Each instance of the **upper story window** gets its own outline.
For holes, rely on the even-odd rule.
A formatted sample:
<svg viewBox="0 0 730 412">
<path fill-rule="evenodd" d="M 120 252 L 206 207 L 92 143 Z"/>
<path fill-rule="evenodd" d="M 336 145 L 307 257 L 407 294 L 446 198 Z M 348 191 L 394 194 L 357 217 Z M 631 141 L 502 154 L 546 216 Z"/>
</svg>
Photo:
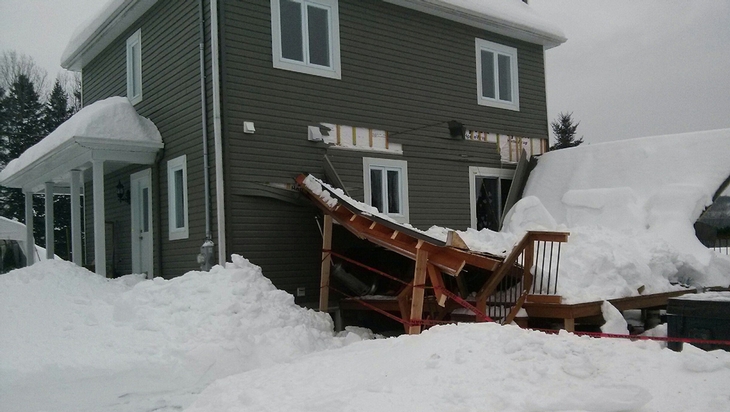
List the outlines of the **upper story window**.
<svg viewBox="0 0 730 412">
<path fill-rule="evenodd" d="M 408 173 L 406 161 L 385 159 L 370 158 L 364 157 L 363 162 L 364 199 L 367 204 L 376 208 L 383 213 L 402 223 L 407 223 L 409 218 L 408 195 Z"/>
<path fill-rule="evenodd" d="M 478 98 L 478 103 L 482 105 L 512 110 L 519 111 L 519 90 L 517 58 L 517 49 L 480 39 L 476 39 L 476 55 Z"/>
<path fill-rule="evenodd" d="M 272 47 L 273 61 L 273 66 L 277 68 L 337 79 L 341 79 L 339 33 L 338 0 L 271 0 Z"/>
<path fill-rule="evenodd" d="M 168 161 L 167 165 L 168 183 L 168 204 L 169 236 L 169 240 L 186 239 L 189 237 L 188 220 L 188 205 L 186 155 L 183 155 Z"/>
<path fill-rule="evenodd" d="M 127 97 L 133 105 L 143 100 L 142 99 L 142 73 L 141 50 L 141 29 L 140 29 L 127 39 L 126 46 L 127 89 Z"/>
</svg>

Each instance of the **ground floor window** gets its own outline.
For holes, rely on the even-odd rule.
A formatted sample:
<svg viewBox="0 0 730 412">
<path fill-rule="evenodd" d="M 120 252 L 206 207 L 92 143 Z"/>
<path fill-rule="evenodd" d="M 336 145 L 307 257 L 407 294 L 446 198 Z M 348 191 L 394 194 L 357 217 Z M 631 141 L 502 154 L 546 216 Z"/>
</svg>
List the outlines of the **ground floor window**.
<svg viewBox="0 0 730 412">
<path fill-rule="evenodd" d="M 366 204 L 375 207 L 381 212 L 402 223 L 408 222 L 408 179 L 407 162 L 400 160 L 369 158 L 365 157 L 363 163 L 364 200 Z"/>
<path fill-rule="evenodd" d="M 499 230 L 505 203 L 511 186 L 514 174 L 514 170 L 510 169 L 504 169 L 480 167 L 469 167 L 470 191 L 471 217 L 471 227 L 480 230 L 485 228 L 495 231 Z"/>
<path fill-rule="evenodd" d="M 168 161 L 167 165 L 168 181 L 169 240 L 187 239 L 189 235 L 188 226 L 188 202 L 187 185 L 186 156 L 184 155 Z"/>
</svg>

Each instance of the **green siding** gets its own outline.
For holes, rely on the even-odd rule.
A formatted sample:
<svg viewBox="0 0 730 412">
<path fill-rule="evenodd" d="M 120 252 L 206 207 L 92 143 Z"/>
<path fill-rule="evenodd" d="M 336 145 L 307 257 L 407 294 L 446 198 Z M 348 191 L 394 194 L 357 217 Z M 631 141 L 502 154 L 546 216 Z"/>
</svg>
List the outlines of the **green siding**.
<svg viewBox="0 0 730 412">
<path fill-rule="evenodd" d="M 223 79 L 226 179 L 229 194 L 247 182 L 291 183 L 293 177 L 305 171 L 323 177 L 323 155 L 327 154 L 353 196 L 362 201 L 362 156 L 408 160 L 409 182 L 410 222 L 421 229 L 434 224 L 463 229 L 470 223 L 468 166 L 501 167 L 496 145 L 450 139 L 446 124 L 394 136 L 391 141 L 403 144 L 404 155 L 395 156 L 328 148 L 324 144 L 307 141 L 307 126 L 323 122 L 381 129 L 394 133 L 454 118 L 472 129 L 527 137 L 548 138 L 542 46 L 530 44 L 375 0 L 339 0 L 342 80 L 336 80 L 272 68 L 271 48 L 270 0 L 223 1 Z M 316 210 L 271 201 L 265 204 L 261 199 L 229 195 L 227 205 L 229 252 L 242 254 L 263 267 L 265 273 L 279 286 L 293 292 L 297 286 L 316 285 L 319 267 L 318 248 L 322 240 L 314 222 Z M 520 85 L 520 112 L 477 105 L 475 43 L 477 37 L 517 48 Z M 242 133 L 242 121 L 255 121 L 256 133 L 252 135 Z M 302 249 L 312 249 L 305 259 L 301 254 Z M 287 220 L 278 214 L 286 209 Z"/>
<path fill-rule="evenodd" d="M 205 237 L 201 108 L 199 66 L 199 17 L 197 0 L 160 1 L 97 57 L 83 68 L 84 105 L 112 96 L 126 96 L 126 39 L 139 28 L 142 32 L 142 59 L 143 101 L 134 106 L 139 114 L 153 121 L 162 135 L 165 146 L 157 165 L 129 168 L 106 175 L 106 189 L 107 221 L 114 222 L 116 267 L 118 273 L 129 273 L 131 269 L 131 250 L 129 205 L 118 203 L 115 186 L 120 180 L 129 188 L 129 174 L 151 167 L 153 172 L 152 178 L 155 250 L 155 275 L 170 278 L 198 268 L 196 257 Z M 172 241 L 168 240 L 167 161 L 182 155 L 187 155 L 189 239 Z M 93 257 L 93 230 L 87 230 L 88 257 Z M 206 64 L 208 76 L 210 71 L 209 39 L 206 39 Z M 87 209 L 87 228 L 93 228 L 92 208 Z M 209 5 L 205 2 L 206 20 Z M 212 148 L 212 131 L 209 135 Z M 208 25 L 206 35 L 211 31 Z"/>
</svg>

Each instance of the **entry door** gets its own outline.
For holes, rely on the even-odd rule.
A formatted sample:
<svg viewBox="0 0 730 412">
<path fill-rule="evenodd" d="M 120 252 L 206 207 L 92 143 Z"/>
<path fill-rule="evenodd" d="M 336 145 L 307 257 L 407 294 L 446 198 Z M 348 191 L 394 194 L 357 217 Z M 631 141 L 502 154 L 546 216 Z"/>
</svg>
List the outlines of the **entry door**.
<svg viewBox="0 0 730 412">
<path fill-rule="evenodd" d="M 131 182 L 130 186 L 131 196 L 131 234 L 132 256 L 132 269 L 134 273 L 145 273 L 147 278 L 153 278 L 153 253 L 152 207 L 151 200 L 152 196 L 151 189 L 151 169 L 148 169 L 131 175 Z"/>
<path fill-rule="evenodd" d="M 481 167 L 470 167 L 470 189 L 471 211 L 471 227 L 480 230 L 485 228 L 494 231 L 499 231 L 503 209 L 513 178 L 514 170 L 508 169 L 501 169 Z"/>
</svg>

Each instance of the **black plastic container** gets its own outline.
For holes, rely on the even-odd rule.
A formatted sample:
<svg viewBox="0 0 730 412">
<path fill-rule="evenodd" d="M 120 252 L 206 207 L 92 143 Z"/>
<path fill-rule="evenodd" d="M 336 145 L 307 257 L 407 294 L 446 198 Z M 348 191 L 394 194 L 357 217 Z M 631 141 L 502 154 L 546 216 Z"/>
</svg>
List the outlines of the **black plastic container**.
<svg viewBox="0 0 730 412">
<path fill-rule="evenodd" d="M 667 308 L 668 336 L 672 337 L 730 341 L 730 300 L 697 300 L 701 296 L 697 296 L 693 299 L 669 298 Z M 692 344 L 705 350 L 723 349 L 730 352 L 730 346 L 715 344 Z M 682 351 L 683 342 L 668 342 L 668 348 L 677 351 Z"/>
</svg>

